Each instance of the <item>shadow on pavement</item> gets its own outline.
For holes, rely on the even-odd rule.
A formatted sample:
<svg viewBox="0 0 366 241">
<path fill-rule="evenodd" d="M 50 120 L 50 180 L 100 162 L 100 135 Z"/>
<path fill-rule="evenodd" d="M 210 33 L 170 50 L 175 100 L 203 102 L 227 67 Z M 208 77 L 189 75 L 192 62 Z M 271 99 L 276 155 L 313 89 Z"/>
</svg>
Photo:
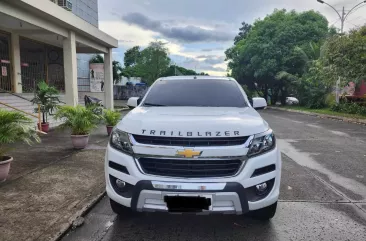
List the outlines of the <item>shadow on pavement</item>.
<svg viewBox="0 0 366 241">
<path fill-rule="evenodd" d="M 158 213 L 153 213 L 143 214 L 139 213 L 133 217 L 128 217 L 128 219 L 122 217 L 118 217 L 110 231 L 104 239 L 109 241 L 114 240 L 217 240 L 217 237 L 226 238 L 223 240 L 277 240 L 275 231 L 272 227 L 272 223 L 253 220 L 247 217 L 242 216 L 222 215 L 201 216 L 187 214 L 181 215 Z M 187 224 L 187 219 L 190 222 Z"/>
</svg>

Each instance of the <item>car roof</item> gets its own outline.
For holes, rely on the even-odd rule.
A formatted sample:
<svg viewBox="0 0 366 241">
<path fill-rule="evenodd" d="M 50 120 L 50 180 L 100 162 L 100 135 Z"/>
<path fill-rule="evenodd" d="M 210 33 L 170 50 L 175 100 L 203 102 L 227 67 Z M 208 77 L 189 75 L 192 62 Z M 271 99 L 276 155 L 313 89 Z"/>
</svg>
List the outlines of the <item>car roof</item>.
<svg viewBox="0 0 366 241">
<path fill-rule="evenodd" d="M 164 80 L 168 81 L 179 80 L 198 79 L 207 79 L 214 80 L 212 79 L 219 80 L 235 80 L 235 79 L 231 77 L 217 76 L 208 76 L 198 75 L 195 75 L 191 76 L 176 76 L 162 77 L 157 80 Z"/>
</svg>

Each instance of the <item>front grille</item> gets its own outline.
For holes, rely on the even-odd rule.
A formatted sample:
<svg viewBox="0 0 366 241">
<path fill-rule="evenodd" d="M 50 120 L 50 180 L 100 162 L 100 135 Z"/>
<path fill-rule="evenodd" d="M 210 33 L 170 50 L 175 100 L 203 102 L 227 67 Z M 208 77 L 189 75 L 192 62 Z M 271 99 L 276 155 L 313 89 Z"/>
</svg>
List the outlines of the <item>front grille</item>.
<svg viewBox="0 0 366 241">
<path fill-rule="evenodd" d="M 238 171 L 242 164 L 242 160 L 237 159 L 229 160 L 220 159 L 218 160 L 192 159 L 169 159 L 147 158 L 139 158 L 138 160 L 142 169 L 144 173 L 154 175 L 172 177 L 200 178 L 203 177 L 224 177 L 231 176 L 235 175 Z"/>
<path fill-rule="evenodd" d="M 173 146 L 195 147 L 216 146 L 228 146 L 243 145 L 247 141 L 248 137 L 236 137 L 202 138 L 191 138 L 169 137 L 159 137 L 151 136 L 133 135 L 134 139 L 139 143 L 144 144 L 154 145 Z"/>
</svg>

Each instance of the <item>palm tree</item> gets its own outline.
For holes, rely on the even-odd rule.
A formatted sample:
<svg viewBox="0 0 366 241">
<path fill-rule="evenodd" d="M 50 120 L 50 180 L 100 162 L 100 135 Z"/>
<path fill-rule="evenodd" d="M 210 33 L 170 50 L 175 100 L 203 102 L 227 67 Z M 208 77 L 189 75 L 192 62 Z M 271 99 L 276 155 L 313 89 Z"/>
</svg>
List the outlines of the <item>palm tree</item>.
<svg viewBox="0 0 366 241">
<path fill-rule="evenodd" d="M 40 111 L 42 112 L 43 122 L 41 123 L 47 123 L 48 121 L 48 115 L 53 113 L 52 112 L 59 106 L 60 101 L 57 95 L 59 94 L 58 90 L 54 87 L 49 86 L 45 81 L 40 81 L 37 86 L 37 87 L 34 98 L 30 101 L 34 104 L 39 104 L 40 106 Z M 35 112 L 37 112 L 39 108 L 35 108 Z"/>
<path fill-rule="evenodd" d="M 295 47 L 295 51 L 297 51 L 302 54 L 302 56 L 305 62 L 309 64 L 313 61 L 315 61 L 319 59 L 323 56 L 324 50 L 326 44 L 325 44 L 310 42 L 308 48 L 304 47 Z"/>
<path fill-rule="evenodd" d="M 36 142 L 40 142 L 40 139 L 37 133 L 37 131 L 34 127 L 34 122 L 23 114 L 18 112 L 0 109 L 0 161 L 2 161 L 8 150 L 9 152 L 9 145 L 18 142 L 23 142 L 27 144 L 31 144 L 35 141 Z"/>
<path fill-rule="evenodd" d="M 300 47 L 296 46 L 294 50 L 295 51 L 301 54 L 303 60 L 306 64 L 305 68 L 309 68 L 314 62 L 320 59 L 323 55 L 325 44 L 322 45 L 319 43 L 310 42 L 308 48 L 304 47 Z M 285 71 L 281 71 L 276 74 L 276 79 L 279 80 L 286 80 L 292 82 L 298 81 L 299 77 Z"/>
<path fill-rule="evenodd" d="M 121 81 L 122 77 L 123 68 L 122 67 L 119 61 L 113 61 L 112 64 L 113 79 L 114 83 L 117 83 Z"/>
</svg>

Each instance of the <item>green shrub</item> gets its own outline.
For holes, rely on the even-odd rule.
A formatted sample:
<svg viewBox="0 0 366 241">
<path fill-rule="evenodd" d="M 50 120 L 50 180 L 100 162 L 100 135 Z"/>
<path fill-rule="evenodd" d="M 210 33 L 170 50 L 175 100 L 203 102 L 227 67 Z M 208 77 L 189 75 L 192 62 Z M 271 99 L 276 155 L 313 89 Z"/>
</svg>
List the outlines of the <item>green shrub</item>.
<svg viewBox="0 0 366 241">
<path fill-rule="evenodd" d="M 331 107 L 336 104 L 336 95 L 334 93 L 330 93 L 326 95 L 325 100 L 325 104 L 327 107 Z"/>
<path fill-rule="evenodd" d="M 337 112 L 341 112 L 341 104 L 336 104 L 336 103 L 330 106 L 330 108 L 331 110 Z"/>
<path fill-rule="evenodd" d="M 104 120 L 107 126 L 113 126 L 117 125 L 117 124 L 121 118 L 121 113 L 118 111 L 109 110 L 105 110 L 104 113 Z"/>
<path fill-rule="evenodd" d="M 300 80 L 300 81 L 297 86 L 297 96 L 299 100 L 301 106 L 304 106 L 311 109 L 317 109 L 324 108 L 326 105 L 326 99 L 327 95 L 329 92 L 328 88 L 319 81 L 311 80 Z"/>
<path fill-rule="evenodd" d="M 99 118 L 97 119 L 95 119 L 95 123 L 98 125 L 102 123 L 103 119 L 103 113 L 104 109 L 103 106 L 101 106 L 97 104 L 93 103 L 95 104 L 89 104 L 85 106 L 88 110 L 92 111 L 95 115 L 99 116 Z"/>
<path fill-rule="evenodd" d="M 348 102 L 344 102 L 346 103 L 334 104 L 331 106 L 331 110 L 334 111 L 342 113 L 353 114 L 362 115 L 366 115 L 366 107 L 364 106 L 362 106 L 356 103 Z"/>
<path fill-rule="evenodd" d="M 75 107 L 71 106 L 60 106 L 55 116 L 56 118 L 65 122 L 59 126 L 62 128 L 67 128 L 71 129 L 71 135 L 85 135 L 89 134 L 92 130 L 96 128 L 98 123 L 103 117 L 94 113 L 93 110 L 79 105 Z"/>
<path fill-rule="evenodd" d="M 320 109 L 325 107 L 326 106 L 325 102 L 326 98 L 326 90 L 322 89 L 311 89 L 301 94 L 299 100 L 301 105 L 311 109 Z"/>
<path fill-rule="evenodd" d="M 20 141 L 30 145 L 34 142 L 40 142 L 40 139 L 34 126 L 34 122 L 23 114 L 18 112 L 0 109 L 0 161 L 9 149 L 9 145 Z"/>
</svg>

